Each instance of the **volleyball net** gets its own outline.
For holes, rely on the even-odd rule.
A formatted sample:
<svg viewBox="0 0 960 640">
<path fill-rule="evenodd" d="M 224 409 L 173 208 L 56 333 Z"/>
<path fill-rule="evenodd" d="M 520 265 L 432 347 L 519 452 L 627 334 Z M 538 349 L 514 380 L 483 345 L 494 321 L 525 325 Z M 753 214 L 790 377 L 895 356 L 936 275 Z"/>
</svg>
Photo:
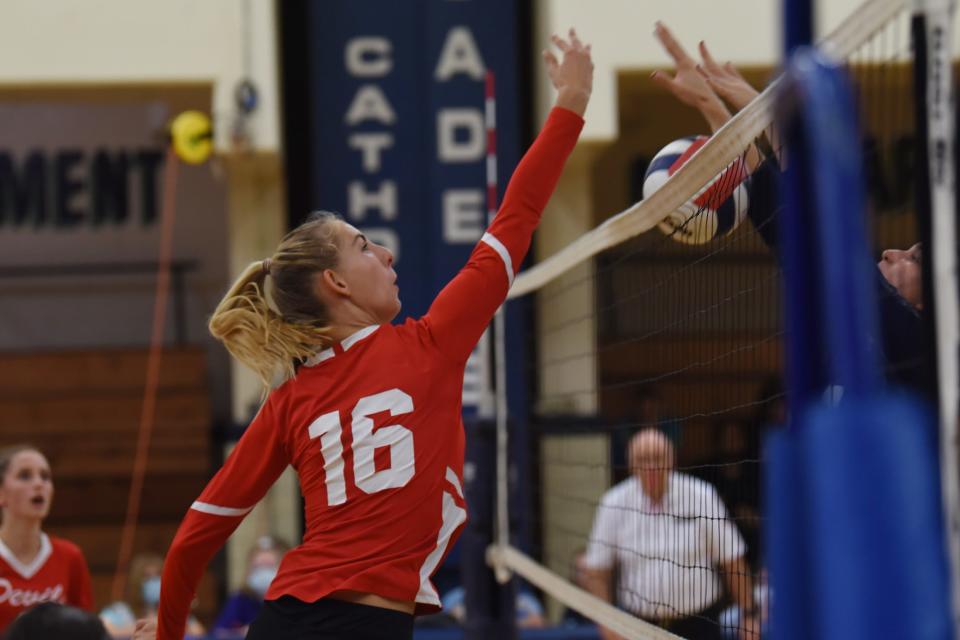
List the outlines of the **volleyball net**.
<svg viewBox="0 0 960 640">
<path fill-rule="evenodd" d="M 703 618 L 728 637 L 765 628 L 769 604 L 761 485 L 764 434 L 786 422 L 782 257 L 775 230 L 780 207 L 774 193 L 786 154 L 774 117 L 783 80 L 776 78 L 749 104 L 706 140 L 696 137 L 707 125 L 678 137 L 641 141 L 619 168 L 628 175 L 621 203 L 631 205 L 516 277 L 508 304 L 526 303 L 535 317 L 525 341 L 534 347 L 524 383 L 533 392 L 527 429 L 508 432 L 505 414 L 498 421 L 497 540 L 488 550 L 488 561 L 502 579 L 517 575 L 544 593 L 552 621 L 587 619 L 629 638 L 670 638 L 683 618 Z M 911 23 L 918 10 L 906 0 L 868 0 L 817 47 L 845 67 L 857 94 L 872 248 L 910 247 L 918 238 L 914 183 L 918 150 L 914 96 L 915 60 Z M 883 364 L 887 378 L 898 384 L 923 362 L 889 357 Z M 499 406 L 506 406 L 506 383 L 497 383 Z M 519 456 L 528 463 L 517 469 L 507 464 Z M 638 140 L 622 129 L 621 140 Z M 942 37 L 949 24 L 931 31 Z"/>
</svg>

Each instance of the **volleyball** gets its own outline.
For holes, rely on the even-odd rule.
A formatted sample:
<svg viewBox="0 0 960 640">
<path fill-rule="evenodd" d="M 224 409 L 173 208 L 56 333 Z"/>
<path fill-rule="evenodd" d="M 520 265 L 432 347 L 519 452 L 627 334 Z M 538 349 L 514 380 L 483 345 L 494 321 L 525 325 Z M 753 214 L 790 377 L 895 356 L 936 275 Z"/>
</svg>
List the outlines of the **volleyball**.
<svg viewBox="0 0 960 640">
<path fill-rule="evenodd" d="M 675 240 L 686 244 L 703 244 L 730 234 L 745 218 L 749 204 L 748 188 L 749 184 L 749 174 L 741 158 L 737 158 L 723 171 L 685 203 L 665 217 L 658 225 L 659 229 Z M 709 138 L 705 136 L 695 136 L 680 139 L 670 143 L 658 152 L 651 161 L 644 176 L 643 189 L 643 199 L 647 198 L 664 184 Z"/>
</svg>

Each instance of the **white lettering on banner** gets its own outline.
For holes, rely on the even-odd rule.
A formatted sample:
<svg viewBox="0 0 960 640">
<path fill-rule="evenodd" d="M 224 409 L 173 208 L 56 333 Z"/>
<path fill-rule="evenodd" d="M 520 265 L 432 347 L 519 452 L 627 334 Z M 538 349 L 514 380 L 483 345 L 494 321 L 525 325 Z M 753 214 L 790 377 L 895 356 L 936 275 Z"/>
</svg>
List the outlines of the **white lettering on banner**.
<svg viewBox="0 0 960 640">
<path fill-rule="evenodd" d="M 344 117 L 346 145 L 350 151 L 359 153 L 361 173 L 354 171 L 347 183 L 347 218 L 358 225 L 370 240 L 389 248 L 398 264 L 401 259 L 399 189 L 397 175 L 385 172 L 384 167 L 397 160 L 391 155 L 400 143 L 394 132 L 398 119 L 386 87 L 376 83 L 385 81 L 396 68 L 392 40 L 383 36 L 366 34 L 352 37 L 346 42 L 343 61 L 347 76 L 358 80 Z M 477 163 L 478 178 L 464 183 L 443 182 L 440 187 L 442 242 L 446 245 L 473 245 L 482 238 L 487 221 L 486 191 L 480 188 L 487 141 L 481 84 L 478 88 L 477 100 L 469 99 L 465 103 L 443 104 L 449 90 L 442 86 L 433 87 L 440 99 L 439 106 L 415 116 L 420 123 L 433 118 L 436 137 L 435 157 L 424 170 L 444 175 L 444 165 Z M 432 76 L 433 83 L 451 83 L 459 88 L 484 81 L 487 68 L 474 34 L 468 25 L 453 25 L 445 32 Z M 490 414 L 491 389 L 486 342 L 482 340 L 472 356 L 465 380 L 463 401 L 465 405 L 477 405 L 484 415 Z M 317 438 L 327 438 L 331 458 L 335 458 L 333 428 L 327 423 L 317 426 Z M 328 497 L 333 504 L 343 499 L 335 466 L 329 475 L 334 482 Z M 414 162 L 419 159 L 408 157 L 416 148 L 400 148 L 401 162 Z M 365 482 L 377 485 L 371 478 L 381 477 L 371 473 Z M 430 228 L 431 221 L 423 220 L 422 226 Z M 405 445 L 394 444 L 401 453 Z M 417 78 L 403 78 L 408 84 Z"/>
<path fill-rule="evenodd" d="M 385 179 L 376 191 L 368 191 L 360 180 L 353 180 L 348 185 L 348 215 L 353 220 L 362 221 L 365 217 L 368 209 L 375 209 L 380 211 L 380 216 L 386 220 L 394 220 L 397 215 L 397 189 L 395 181 Z"/>
<path fill-rule="evenodd" d="M 388 74 L 392 69 L 392 60 L 390 56 L 392 48 L 390 41 L 386 38 L 373 36 L 361 36 L 350 39 L 347 43 L 345 49 L 345 65 L 348 72 L 355 77 L 382 77 Z"/>
<path fill-rule="evenodd" d="M 443 109 L 437 115 L 437 134 L 438 156 L 441 161 L 455 163 L 475 162 L 483 158 L 485 151 L 485 126 L 482 112 L 478 109 Z"/>
<path fill-rule="evenodd" d="M 479 81 L 484 79 L 485 66 L 471 31 L 467 27 L 459 26 L 450 30 L 444 43 L 435 72 L 435 79 L 441 82 L 449 80 L 453 75 L 460 73 L 466 73 L 471 79 Z"/>
<path fill-rule="evenodd" d="M 387 125 L 396 123 L 396 115 L 386 97 L 378 86 L 368 84 L 360 87 L 355 95 L 344 119 L 348 125 L 353 126 L 368 120 L 377 121 Z"/>
<path fill-rule="evenodd" d="M 483 161 L 486 150 L 485 120 L 483 109 L 451 105 L 439 109 L 436 115 L 437 159 L 440 163 L 478 163 Z M 441 200 L 443 242 L 450 245 L 474 244 L 483 236 L 486 222 L 486 209 L 485 192 L 474 188 L 452 188 L 443 192 Z M 457 76 L 465 76 L 465 80 L 481 82 L 485 79 L 486 67 L 472 32 L 468 27 L 460 25 L 451 28 L 447 33 L 435 68 L 434 79 L 440 83 L 449 82 Z M 492 393 L 487 364 L 489 353 L 485 340 L 481 340 L 471 355 L 465 374 L 462 402 L 466 406 L 475 406 L 481 416 L 492 416 Z"/>
<path fill-rule="evenodd" d="M 394 147 L 395 135 L 389 131 L 347 132 L 347 146 L 361 153 L 361 167 L 364 174 L 380 178 L 379 185 L 374 189 L 367 189 L 370 182 L 358 179 L 349 181 L 347 185 L 347 216 L 353 222 L 367 222 L 369 212 L 385 222 L 397 220 L 399 198 L 396 180 L 382 178 L 385 153 Z M 344 52 L 344 64 L 348 76 L 356 78 L 383 78 L 393 71 L 392 42 L 387 37 L 366 35 L 354 37 L 347 41 Z M 370 83 L 361 85 L 355 94 L 344 118 L 349 127 L 370 121 L 389 126 L 397 125 L 397 116 L 381 87 Z M 384 246 L 393 254 L 395 262 L 399 262 L 401 252 L 398 232 L 388 227 L 365 227 L 361 229 L 371 241 Z"/>
<path fill-rule="evenodd" d="M 63 598 L 64 588 L 62 584 L 58 584 L 53 587 L 49 587 L 41 591 L 37 591 L 18 589 L 14 588 L 12 584 L 8 579 L 0 578 L 0 604 L 8 603 L 10 605 L 16 607 L 30 607 L 36 604 L 44 602 L 63 602 Z"/>
<path fill-rule="evenodd" d="M 445 191 L 442 196 L 443 218 L 443 233 L 444 241 L 451 244 L 473 244 L 480 240 L 485 230 L 484 193 L 479 189 L 455 189 Z"/>
<path fill-rule="evenodd" d="M 363 170 L 368 173 L 373 173 L 378 172 L 381 168 L 381 155 L 384 150 L 393 146 L 394 138 L 392 134 L 388 133 L 360 133 L 349 136 L 348 142 L 349 148 L 362 151 L 362 162 Z"/>
</svg>

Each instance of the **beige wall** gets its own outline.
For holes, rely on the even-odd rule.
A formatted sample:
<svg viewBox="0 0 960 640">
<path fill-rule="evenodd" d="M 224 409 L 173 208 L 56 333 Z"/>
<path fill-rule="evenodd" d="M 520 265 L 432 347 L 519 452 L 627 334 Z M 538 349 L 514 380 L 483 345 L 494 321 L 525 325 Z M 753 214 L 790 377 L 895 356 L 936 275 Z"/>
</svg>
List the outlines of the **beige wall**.
<svg viewBox="0 0 960 640">
<path fill-rule="evenodd" d="M 277 151 L 279 144 L 279 112 L 273 0 L 4 0 L 0 7 L 0 85 L 153 82 L 163 83 L 193 81 L 214 83 L 214 113 L 225 118 L 233 114 L 233 88 L 244 72 L 245 51 L 249 51 L 250 73 L 261 92 L 261 107 L 249 123 L 257 149 Z M 228 127 L 222 125 L 216 133 L 220 149 L 228 148 Z M 250 30 L 243 30 L 245 7 L 249 7 Z"/>
</svg>

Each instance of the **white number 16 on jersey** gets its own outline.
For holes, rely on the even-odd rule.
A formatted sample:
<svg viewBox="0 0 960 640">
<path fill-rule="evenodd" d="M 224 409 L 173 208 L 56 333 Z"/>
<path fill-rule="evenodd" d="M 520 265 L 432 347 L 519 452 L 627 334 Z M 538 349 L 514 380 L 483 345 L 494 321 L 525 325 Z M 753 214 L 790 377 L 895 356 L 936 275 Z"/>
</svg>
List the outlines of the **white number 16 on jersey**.
<svg viewBox="0 0 960 640">
<path fill-rule="evenodd" d="M 352 435 L 354 459 L 354 474 L 356 486 L 366 493 L 371 494 L 385 489 L 402 487 L 408 483 L 415 473 L 413 433 L 403 425 L 392 425 L 373 430 L 374 424 L 371 415 L 388 410 L 393 417 L 413 412 L 413 398 L 399 389 L 392 389 L 378 394 L 361 398 L 352 411 Z M 308 432 L 311 439 L 320 438 L 321 452 L 324 462 L 328 501 L 329 506 L 343 504 L 347 500 L 343 455 L 342 427 L 338 411 L 323 414 L 311 423 Z M 389 446 L 391 466 L 378 472 L 375 467 L 375 450 Z"/>
</svg>

